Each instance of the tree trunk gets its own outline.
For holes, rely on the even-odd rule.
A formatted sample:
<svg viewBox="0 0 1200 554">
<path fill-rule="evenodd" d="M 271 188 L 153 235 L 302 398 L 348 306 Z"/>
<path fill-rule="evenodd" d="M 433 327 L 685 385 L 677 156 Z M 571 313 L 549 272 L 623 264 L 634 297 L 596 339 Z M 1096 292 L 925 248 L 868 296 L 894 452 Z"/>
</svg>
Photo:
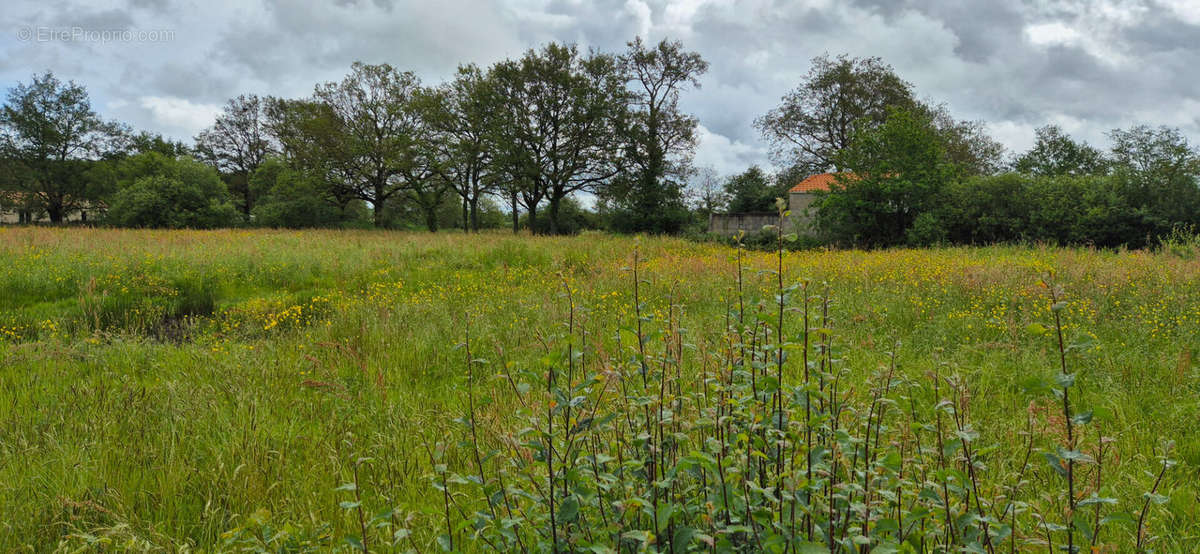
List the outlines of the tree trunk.
<svg viewBox="0 0 1200 554">
<path fill-rule="evenodd" d="M 537 234 L 537 209 L 535 203 L 534 207 L 528 208 L 528 226 L 532 234 Z"/>
<path fill-rule="evenodd" d="M 514 234 L 517 234 L 519 231 L 519 218 L 518 203 L 516 194 L 514 193 L 511 199 L 512 219 L 512 229 Z"/>
<path fill-rule="evenodd" d="M 428 207 L 424 209 L 427 230 L 432 233 L 436 233 L 438 230 L 438 220 L 436 207 Z"/>
<path fill-rule="evenodd" d="M 374 186 L 373 211 L 373 220 L 375 228 L 382 228 L 385 220 L 383 218 L 384 207 L 383 186 L 382 184 L 377 184 Z"/>
<path fill-rule="evenodd" d="M 471 228 L 473 232 L 479 232 L 479 221 L 478 196 L 476 196 L 470 200 L 470 210 Z"/>
<path fill-rule="evenodd" d="M 559 229 L 558 220 L 560 199 L 556 197 L 552 197 L 549 203 L 549 235 L 559 235 Z"/>
<path fill-rule="evenodd" d="M 56 224 L 62 224 L 64 217 L 64 209 L 61 203 L 54 203 L 46 205 L 46 209 L 51 223 Z"/>
<path fill-rule="evenodd" d="M 466 196 L 462 196 L 462 218 L 463 228 L 464 232 L 470 232 L 469 219 L 469 206 L 468 201 Z"/>
</svg>

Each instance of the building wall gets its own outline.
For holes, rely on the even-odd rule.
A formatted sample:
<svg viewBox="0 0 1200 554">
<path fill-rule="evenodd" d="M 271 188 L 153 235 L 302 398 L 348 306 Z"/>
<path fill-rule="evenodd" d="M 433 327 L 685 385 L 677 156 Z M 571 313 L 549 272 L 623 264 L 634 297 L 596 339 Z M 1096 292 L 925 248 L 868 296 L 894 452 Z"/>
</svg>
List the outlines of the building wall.
<svg viewBox="0 0 1200 554">
<path fill-rule="evenodd" d="M 789 208 L 793 222 L 795 232 L 800 233 L 808 232 L 812 230 L 812 223 L 814 219 L 814 210 L 810 209 L 816 198 L 816 194 L 804 192 L 793 192 L 789 194 Z"/>
<path fill-rule="evenodd" d="M 741 230 L 751 233 L 759 231 L 766 225 L 775 225 L 778 221 L 778 215 L 773 213 L 714 214 L 710 215 L 709 232 L 726 235 L 732 235 Z M 805 233 L 811 230 L 812 215 L 809 208 L 815 199 L 815 195 L 811 193 L 789 193 L 789 209 L 791 216 L 785 223 L 785 232 Z"/>
<path fill-rule="evenodd" d="M 720 214 L 714 213 L 710 215 L 709 232 L 726 235 L 735 235 L 740 229 L 748 234 L 759 231 L 766 225 L 775 225 L 778 221 L 778 215 L 769 213 L 752 213 Z"/>
<path fill-rule="evenodd" d="M 77 210 L 73 210 L 64 215 L 64 222 L 70 222 L 91 221 L 97 218 L 99 214 L 94 211 L 88 211 L 85 216 L 83 211 Z M 21 223 L 20 211 L 17 208 L 0 208 L 0 224 L 17 224 Z M 47 223 L 50 221 L 48 216 L 43 212 L 35 212 L 31 214 L 32 218 L 32 223 Z"/>
</svg>

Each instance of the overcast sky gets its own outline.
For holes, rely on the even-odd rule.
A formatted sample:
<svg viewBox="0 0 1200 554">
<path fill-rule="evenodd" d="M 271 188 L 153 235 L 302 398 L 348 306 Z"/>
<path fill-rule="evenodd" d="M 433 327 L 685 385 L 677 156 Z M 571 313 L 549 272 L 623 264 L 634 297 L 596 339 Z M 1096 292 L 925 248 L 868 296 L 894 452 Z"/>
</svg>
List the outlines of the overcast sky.
<svg viewBox="0 0 1200 554">
<path fill-rule="evenodd" d="M 1139 123 L 1179 127 L 1197 144 L 1200 134 L 1200 0 L 1082 1 L 1023 2 L 1018 0 L 887 1 L 649 0 L 539 0 L 471 1 L 342 0 L 337 2 L 282 0 L 131 0 L 124 2 L 53 0 L 5 0 L 0 20 L 0 87 L 6 89 L 45 69 L 87 86 L 96 109 L 104 116 L 187 141 L 210 123 L 226 99 L 241 93 L 306 97 L 317 82 L 341 79 L 355 59 L 414 71 L 430 84 L 448 77 L 459 63 L 472 62 L 484 66 L 552 40 L 616 51 L 635 36 L 680 39 L 712 64 L 700 90 L 685 93 L 683 105 L 700 119 L 702 138 L 696 162 L 730 174 L 756 163 L 770 166 L 766 147 L 751 124 L 807 73 L 811 58 L 824 53 L 880 57 L 915 86 L 921 98 L 946 103 L 957 118 L 985 120 L 993 136 L 1016 152 L 1030 146 L 1035 127 L 1054 122 L 1079 137 L 1105 147 L 1107 130 Z"/>
</svg>

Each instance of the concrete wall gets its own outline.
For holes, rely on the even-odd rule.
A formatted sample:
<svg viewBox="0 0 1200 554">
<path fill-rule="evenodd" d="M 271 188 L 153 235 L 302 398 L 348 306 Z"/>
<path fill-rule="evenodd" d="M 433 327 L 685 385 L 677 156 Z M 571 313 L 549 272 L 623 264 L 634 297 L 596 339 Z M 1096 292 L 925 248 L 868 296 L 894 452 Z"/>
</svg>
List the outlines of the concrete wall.
<svg viewBox="0 0 1200 554">
<path fill-rule="evenodd" d="M 721 214 L 714 213 L 710 215 L 709 232 L 727 235 L 733 235 L 742 230 L 749 234 L 760 231 L 766 225 L 772 225 L 778 223 L 778 215 L 771 213 L 755 213 Z"/>
<path fill-rule="evenodd" d="M 766 225 L 775 225 L 778 221 L 778 215 L 774 213 L 711 214 L 708 232 L 726 235 L 733 235 L 739 230 L 744 230 L 749 234 L 759 231 Z M 816 196 L 810 193 L 789 193 L 789 209 L 792 215 L 785 223 L 785 232 L 805 233 L 811 230 L 812 214 L 808 211 Z"/>
</svg>

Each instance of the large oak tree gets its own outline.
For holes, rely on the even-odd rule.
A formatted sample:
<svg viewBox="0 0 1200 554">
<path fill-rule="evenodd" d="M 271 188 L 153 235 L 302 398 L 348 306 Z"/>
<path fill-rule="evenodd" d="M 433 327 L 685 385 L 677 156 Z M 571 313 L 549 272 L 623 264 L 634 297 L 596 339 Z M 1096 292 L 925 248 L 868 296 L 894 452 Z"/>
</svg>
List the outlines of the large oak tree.
<svg viewBox="0 0 1200 554">
<path fill-rule="evenodd" d="M 253 191 L 249 184 L 250 177 L 267 158 L 278 151 L 266 127 L 267 101 L 255 95 L 240 95 L 228 102 L 212 126 L 202 131 L 195 139 L 197 153 L 205 161 L 213 165 L 229 179 L 230 189 L 238 198 L 238 204 L 244 216 L 249 216 L 254 205 Z"/>
<path fill-rule="evenodd" d="M 698 119 L 683 112 L 679 105 L 680 93 L 688 87 L 700 88 L 699 77 L 708 70 L 708 65 L 698 53 L 686 51 L 680 42 L 664 40 L 649 47 L 638 38 L 628 44 L 628 50 L 619 58 L 631 92 L 628 115 L 620 129 L 630 169 L 621 179 L 617 179 L 609 192 L 623 208 L 622 231 L 678 232 L 688 217 L 683 191 L 697 142 Z"/>
<path fill-rule="evenodd" d="M 544 198 L 548 203 L 548 229 L 551 234 L 559 233 L 559 208 L 563 200 L 573 193 L 594 190 L 607 183 L 621 171 L 623 163 L 617 130 L 625 111 L 627 92 L 617 59 L 611 55 L 595 53 L 581 55 L 576 47 L 551 43 L 539 51 L 530 49 L 521 59 L 502 62 L 492 68 L 497 93 L 503 102 L 498 103 L 488 141 L 498 164 L 512 181 L 521 185 L 522 202 L 529 211 L 531 228 L 537 230 L 537 207 Z"/>
<path fill-rule="evenodd" d="M 88 171 L 94 161 L 120 147 L 122 137 L 128 134 L 122 125 L 103 121 L 92 108 L 85 88 L 71 81 L 63 82 L 48 72 L 42 75 L 35 75 L 29 84 L 20 84 L 9 90 L 7 100 L 0 112 L 0 160 L 6 166 L 0 188 L 11 190 L 23 195 L 23 204 L 45 211 L 53 223 L 61 223 L 69 212 L 86 207 L 97 198 Z"/>
<path fill-rule="evenodd" d="M 783 97 L 780 105 L 755 121 L 756 126 L 771 145 L 773 156 L 785 165 L 800 164 L 808 174 L 840 169 L 836 154 L 850 145 L 856 130 L 862 131 L 863 125 L 876 126 L 883 124 L 894 108 L 909 109 L 916 105 L 911 84 L 900 78 L 891 67 L 878 58 L 854 58 L 843 55 L 833 59 L 827 55 L 813 58 L 811 69 L 798 86 Z"/>
</svg>

